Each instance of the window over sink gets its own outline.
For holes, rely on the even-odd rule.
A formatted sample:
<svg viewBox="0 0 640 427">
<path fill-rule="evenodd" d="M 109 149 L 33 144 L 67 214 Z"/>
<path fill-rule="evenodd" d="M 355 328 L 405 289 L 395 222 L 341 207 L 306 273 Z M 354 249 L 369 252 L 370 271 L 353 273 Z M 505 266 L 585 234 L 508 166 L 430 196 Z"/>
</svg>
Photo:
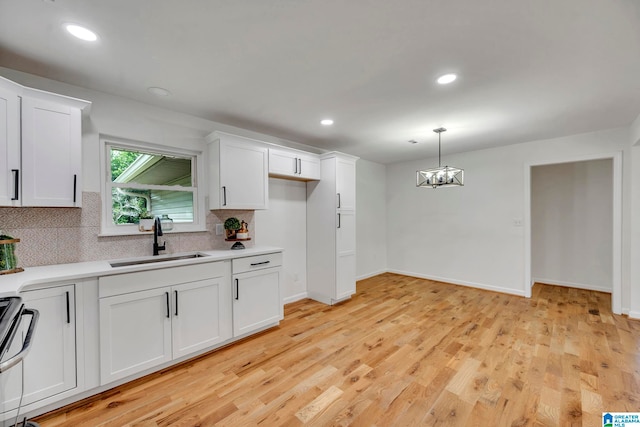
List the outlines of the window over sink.
<svg viewBox="0 0 640 427">
<path fill-rule="evenodd" d="M 120 140 L 113 138 L 106 138 L 102 141 L 103 165 L 103 202 L 102 235 L 139 234 L 138 224 L 143 218 L 167 216 L 173 220 L 173 232 L 206 231 L 205 211 L 202 192 L 198 187 L 198 172 L 202 173 L 202 153 L 188 150 L 163 147 L 152 144 Z"/>
</svg>

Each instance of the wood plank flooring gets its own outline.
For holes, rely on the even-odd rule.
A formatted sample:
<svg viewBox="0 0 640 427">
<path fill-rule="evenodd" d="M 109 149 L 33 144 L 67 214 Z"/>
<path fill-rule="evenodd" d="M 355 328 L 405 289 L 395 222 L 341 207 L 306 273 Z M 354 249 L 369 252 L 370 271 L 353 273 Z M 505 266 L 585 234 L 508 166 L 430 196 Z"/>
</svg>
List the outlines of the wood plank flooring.
<svg viewBox="0 0 640 427">
<path fill-rule="evenodd" d="M 358 282 L 357 293 L 350 301 L 331 307 L 307 299 L 288 305 L 281 326 L 181 365 L 122 386 L 82 402 L 35 419 L 44 427 L 63 426 L 326 426 L 331 425 L 382 426 L 601 426 L 602 411 L 640 411 L 640 321 L 612 314 L 609 294 L 536 284 L 529 299 L 392 274 L 385 274 Z"/>
</svg>

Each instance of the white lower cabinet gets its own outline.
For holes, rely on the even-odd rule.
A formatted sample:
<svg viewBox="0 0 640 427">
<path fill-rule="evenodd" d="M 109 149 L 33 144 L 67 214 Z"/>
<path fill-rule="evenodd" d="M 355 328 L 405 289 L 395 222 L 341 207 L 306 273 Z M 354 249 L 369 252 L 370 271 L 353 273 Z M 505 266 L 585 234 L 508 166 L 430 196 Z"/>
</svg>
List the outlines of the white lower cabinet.
<svg viewBox="0 0 640 427">
<path fill-rule="evenodd" d="M 217 262 L 213 263 L 104 277 L 99 279 L 101 297 L 99 302 L 100 322 L 101 385 L 103 385 L 226 341 L 232 336 L 231 319 L 229 262 Z M 134 288 L 145 289 L 122 294 L 122 289 L 127 287 L 127 283 L 134 284 Z M 161 286 L 173 282 L 184 281 L 186 277 L 201 279 L 169 286 Z"/>
<path fill-rule="evenodd" d="M 169 288 L 159 288 L 100 299 L 100 323 L 101 385 L 113 381 L 158 365 L 171 360 L 171 320 L 169 314 Z"/>
<path fill-rule="evenodd" d="M 54 285 L 50 287 L 21 293 L 25 306 L 38 310 L 40 315 L 30 350 L 23 362 L 0 375 L 0 426 L 12 419 L 20 402 L 24 374 L 24 396 L 22 400 L 22 412 L 33 414 L 41 413 L 42 408 L 52 409 L 58 401 L 69 403 L 69 397 L 84 396 L 98 387 L 158 369 L 242 337 L 277 324 L 283 317 L 281 286 L 282 251 L 267 254 L 143 271 L 108 275 L 67 285 Z M 4 361 L 19 352 L 31 318 L 26 316 Z"/>
<path fill-rule="evenodd" d="M 283 307 L 280 289 L 280 280 L 282 260 L 282 253 L 264 255 L 233 259 L 233 336 L 241 336 L 264 327 L 278 323 L 283 317 Z"/>
<path fill-rule="evenodd" d="M 279 292 L 280 269 L 269 269 L 276 271 L 261 272 L 263 271 L 240 274 L 234 276 L 235 288 L 235 294 L 233 304 L 233 330 L 234 336 L 240 336 L 277 322 L 281 319 L 281 309 L 282 305 Z"/>
<path fill-rule="evenodd" d="M 75 290 L 74 284 L 24 292 L 21 296 L 26 307 L 36 309 L 40 315 L 34 334 L 31 349 L 22 363 L 5 372 L 0 375 L 0 395 L 2 401 L 0 407 L 5 412 L 17 409 L 22 388 L 22 371 L 24 371 L 24 395 L 22 401 L 23 406 L 48 398 L 77 387 L 76 356 L 76 335 Z M 10 354 L 15 354 L 20 349 L 29 324 L 30 317 L 25 317 L 20 330 L 14 340 Z"/>
<path fill-rule="evenodd" d="M 173 357 L 180 357 L 225 341 L 231 337 L 231 306 L 229 302 L 231 295 L 227 278 L 216 278 L 207 280 L 183 284 L 172 289 L 172 296 L 174 301 L 172 317 Z"/>
</svg>

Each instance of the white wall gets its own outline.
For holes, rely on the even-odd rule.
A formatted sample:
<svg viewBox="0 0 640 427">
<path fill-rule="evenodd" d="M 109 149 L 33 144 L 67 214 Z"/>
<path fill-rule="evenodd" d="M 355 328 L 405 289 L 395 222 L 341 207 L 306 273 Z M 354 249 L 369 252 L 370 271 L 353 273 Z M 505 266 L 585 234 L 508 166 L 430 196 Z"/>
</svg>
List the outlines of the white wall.
<svg viewBox="0 0 640 427">
<path fill-rule="evenodd" d="M 437 158 L 387 165 L 387 214 L 388 268 L 393 271 L 525 296 L 524 227 L 517 224 L 524 219 L 524 186 L 525 164 L 559 163 L 580 156 L 587 156 L 624 150 L 623 161 L 623 271 L 622 278 L 624 308 L 629 306 L 629 259 L 630 209 L 624 208 L 630 197 L 630 181 L 629 128 L 588 133 L 550 140 L 528 142 L 510 146 L 445 156 L 443 160 L 448 165 L 465 168 L 465 186 L 460 188 L 425 189 L 415 187 L 415 174 L 418 169 L 437 165 Z"/>
<path fill-rule="evenodd" d="M 386 169 L 384 165 L 360 159 L 356 165 L 356 267 L 356 277 L 362 279 L 387 271 L 387 242 L 386 231 L 387 227 L 386 214 Z"/>
<path fill-rule="evenodd" d="M 631 194 L 632 194 L 631 209 L 632 213 L 631 236 L 632 245 L 630 259 L 632 259 L 630 276 L 631 290 L 630 296 L 631 304 L 629 315 L 635 318 L 640 318 L 640 144 L 640 131 L 637 139 L 633 139 L 632 143 L 636 144 L 631 148 L 632 156 L 633 168 L 632 172 L 633 174 Z M 635 121 L 640 124 L 640 119 Z"/>
<path fill-rule="evenodd" d="M 284 248 L 283 259 L 283 297 L 286 303 L 295 301 L 306 297 L 306 266 L 307 262 L 306 253 L 306 183 L 281 179 L 269 178 L 269 209 L 255 211 L 256 234 L 256 245 L 263 245 L 278 246 Z"/>
<path fill-rule="evenodd" d="M 609 292 L 613 289 L 613 267 L 612 258 L 613 238 L 612 234 L 613 224 L 613 162 L 610 158 L 586 161 L 536 166 L 531 169 L 531 266 L 533 280 L 537 282 L 562 285 Z"/>
</svg>

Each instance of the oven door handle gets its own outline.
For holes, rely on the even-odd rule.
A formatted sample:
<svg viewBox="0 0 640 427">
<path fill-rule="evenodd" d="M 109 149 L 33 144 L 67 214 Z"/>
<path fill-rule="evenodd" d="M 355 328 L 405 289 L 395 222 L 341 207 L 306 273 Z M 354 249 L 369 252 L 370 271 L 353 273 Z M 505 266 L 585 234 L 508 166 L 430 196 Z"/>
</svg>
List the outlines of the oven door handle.
<svg viewBox="0 0 640 427">
<path fill-rule="evenodd" d="M 21 316 L 30 315 L 31 319 L 29 327 L 25 338 L 23 344 L 22 349 L 14 356 L 10 358 L 5 361 L 0 363 L 0 373 L 1 373 L 11 368 L 17 364 L 22 361 L 29 351 L 32 343 L 33 336 L 38 320 L 39 316 L 39 312 L 34 309 L 24 309 Z"/>
</svg>

